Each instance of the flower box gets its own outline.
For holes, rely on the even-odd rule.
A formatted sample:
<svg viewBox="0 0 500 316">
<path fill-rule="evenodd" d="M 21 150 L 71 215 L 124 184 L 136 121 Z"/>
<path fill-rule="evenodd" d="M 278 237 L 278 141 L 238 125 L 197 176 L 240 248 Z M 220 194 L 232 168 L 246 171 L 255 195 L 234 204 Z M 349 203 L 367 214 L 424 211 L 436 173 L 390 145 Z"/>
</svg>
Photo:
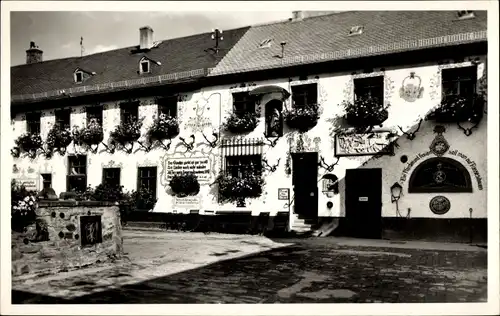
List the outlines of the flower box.
<svg viewBox="0 0 500 316">
<path fill-rule="evenodd" d="M 347 123 L 352 126 L 357 128 L 364 129 L 372 127 L 376 125 L 381 125 L 388 117 L 388 112 L 387 110 L 389 106 L 385 106 L 383 102 L 379 99 L 374 97 L 360 97 L 352 102 L 344 101 L 342 105 L 346 113 L 344 117 Z"/>
<path fill-rule="evenodd" d="M 58 125 L 54 125 L 54 127 L 49 131 L 46 142 L 47 146 L 48 154 L 51 155 L 55 151 L 59 152 L 63 156 L 66 151 L 67 146 L 69 146 L 72 141 L 72 136 L 70 130 L 62 128 Z"/>
<path fill-rule="evenodd" d="M 89 146 L 95 145 L 99 145 L 102 141 L 104 137 L 102 126 L 96 121 L 91 121 L 87 127 L 80 130 L 76 128 L 73 132 L 73 137 L 75 144 L 80 145 L 85 145 Z"/>
<path fill-rule="evenodd" d="M 478 122 L 483 116 L 484 98 L 479 95 L 474 95 L 469 97 L 465 97 L 458 95 L 450 95 L 443 98 L 441 102 L 436 109 L 433 110 L 427 117 L 427 118 L 440 123 L 453 123 L 469 121 L 474 122 Z"/>
<path fill-rule="evenodd" d="M 36 134 L 26 133 L 24 134 L 23 134 L 15 141 L 17 150 L 21 153 L 27 153 L 31 158 L 35 158 L 37 154 L 40 149 L 43 149 L 43 142 L 41 137 L 40 134 Z"/>
<path fill-rule="evenodd" d="M 110 133 L 110 137 L 114 143 L 118 144 L 123 147 L 127 145 L 132 144 L 140 138 L 142 125 L 142 120 L 138 120 L 136 121 L 130 121 L 124 122 L 116 127 L 114 131 Z"/>
<path fill-rule="evenodd" d="M 217 179 L 219 190 L 219 195 L 221 202 L 240 202 L 246 198 L 256 198 L 261 196 L 263 192 L 263 188 L 264 182 L 260 173 L 256 173 L 242 177 L 234 177 L 230 175 L 226 174 L 221 174 Z"/>
<path fill-rule="evenodd" d="M 249 132 L 255 129 L 258 123 L 257 114 L 253 112 L 251 113 L 242 113 L 244 114 L 236 113 L 231 113 L 225 123 L 223 123 L 223 127 L 225 130 L 236 134 Z"/>
<path fill-rule="evenodd" d="M 148 131 L 148 138 L 150 142 L 173 138 L 179 134 L 179 124 L 177 119 L 173 117 L 164 114 L 160 114 L 158 118 L 156 118 L 151 126 Z"/>
<path fill-rule="evenodd" d="M 309 105 L 304 107 L 293 107 L 290 109 L 286 109 L 283 113 L 284 119 L 287 124 L 290 128 L 298 130 L 304 132 L 313 128 L 317 124 L 319 117 L 319 109 L 317 105 Z"/>
</svg>

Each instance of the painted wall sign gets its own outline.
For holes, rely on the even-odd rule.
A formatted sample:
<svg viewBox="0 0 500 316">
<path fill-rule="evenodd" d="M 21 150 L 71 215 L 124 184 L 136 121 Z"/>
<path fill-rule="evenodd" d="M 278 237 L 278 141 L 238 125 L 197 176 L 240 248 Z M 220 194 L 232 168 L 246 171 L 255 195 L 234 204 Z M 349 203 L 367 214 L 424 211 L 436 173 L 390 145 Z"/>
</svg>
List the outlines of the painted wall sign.
<svg viewBox="0 0 500 316">
<path fill-rule="evenodd" d="M 477 182 L 479 190 L 483 190 L 482 178 L 481 177 L 478 170 L 477 171 L 476 163 L 467 156 L 457 150 L 452 150 L 448 152 L 451 155 L 457 156 L 465 160 L 472 170 Z"/>
<path fill-rule="evenodd" d="M 432 154 L 434 152 L 430 151 L 428 152 L 420 153 L 416 155 L 414 159 L 410 161 L 406 167 L 404 168 L 399 182 L 401 183 L 406 181 L 408 173 L 418 161 Z"/>
<path fill-rule="evenodd" d="M 189 158 L 169 158 L 164 161 L 164 168 L 165 172 L 166 182 L 170 181 L 174 175 L 178 175 L 187 172 L 192 172 L 198 176 L 198 182 L 207 182 L 211 180 L 210 167 L 211 165 L 210 158 L 206 157 L 191 157 Z"/>
<path fill-rule="evenodd" d="M 174 207 L 188 208 L 199 209 L 201 206 L 201 197 L 197 196 L 188 196 L 190 197 L 186 197 L 178 198 L 180 197 L 175 197 L 174 202 Z"/>
<path fill-rule="evenodd" d="M 35 178 L 17 178 L 19 179 L 15 179 L 16 183 L 25 187 L 27 191 L 28 190 L 31 191 L 35 191 L 39 190 L 39 180 Z"/>
<path fill-rule="evenodd" d="M 394 149 L 390 145 L 392 140 L 390 131 L 382 131 L 380 132 L 376 132 L 361 134 L 354 133 L 346 134 L 335 134 L 335 156 L 355 156 L 380 154 L 385 155 L 391 155 Z"/>
<path fill-rule="evenodd" d="M 278 191 L 278 200 L 288 200 L 289 198 L 289 189 L 287 188 L 279 188 Z"/>
</svg>

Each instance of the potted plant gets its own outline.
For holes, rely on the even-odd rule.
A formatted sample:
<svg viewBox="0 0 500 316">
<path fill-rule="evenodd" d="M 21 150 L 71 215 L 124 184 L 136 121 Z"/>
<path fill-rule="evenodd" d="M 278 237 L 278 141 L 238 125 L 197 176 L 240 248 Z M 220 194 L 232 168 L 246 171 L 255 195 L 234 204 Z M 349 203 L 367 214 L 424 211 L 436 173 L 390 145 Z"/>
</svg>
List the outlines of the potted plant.
<svg viewBox="0 0 500 316">
<path fill-rule="evenodd" d="M 94 153 L 96 153 L 99 145 L 102 141 L 104 137 L 102 126 L 100 125 L 98 121 L 93 119 L 89 123 L 87 127 L 82 129 L 74 128 L 73 133 L 73 140 L 76 145 L 84 145 Z"/>
<path fill-rule="evenodd" d="M 384 105 L 383 101 L 378 98 L 369 96 L 355 98 L 354 102 L 344 101 L 341 105 L 345 111 L 345 119 L 348 124 L 360 130 L 372 129 L 374 125 L 382 125 L 382 124 L 388 117 L 388 111 L 389 105 Z"/>
<path fill-rule="evenodd" d="M 39 150 L 43 150 L 43 142 L 41 137 L 39 133 L 34 134 L 28 133 L 24 133 L 16 139 L 15 143 L 16 145 L 12 153 L 14 157 L 18 156 L 22 153 L 26 153 L 30 158 L 34 159 L 38 154 Z"/>
<path fill-rule="evenodd" d="M 110 137 L 113 143 L 118 145 L 128 153 L 131 153 L 133 149 L 134 143 L 140 138 L 141 134 L 141 130 L 143 122 L 143 118 L 139 120 L 130 120 L 123 122 L 117 126 L 115 130 L 110 133 Z"/>
<path fill-rule="evenodd" d="M 178 175 L 174 175 L 171 180 L 169 184 L 174 194 L 180 197 L 182 197 L 199 194 L 200 189 L 200 185 L 197 177 L 193 172 L 189 172 Z"/>
<path fill-rule="evenodd" d="M 255 129 L 258 123 L 258 117 L 255 112 L 237 113 L 232 112 L 229 116 L 224 124 L 223 122 L 223 127 L 225 130 L 235 134 L 237 134 L 249 132 Z"/>
<path fill-rule="evenodd" d="M 61 127 L 57 124 L 52 127 L 53 128 L 49 131 L 46 142 L 47 146 L 47 152 L 46 154 L 49 158 L 53 152 L 58 152 L 63 156 L 66 152 L 66 147 L 70 144 L 72 140 L 72 136 L 70 130 Z"/>
<path fill-rule="evenodd" d="M 293 107 L 290 109 L 285 109 L 283 112 L 284 119 L 287 124 L 290 128 L 300 130 L 298 131 L 304 132 L 314 127 L 317 123 L 320 115 L 319 111 L 319 107 L 316 103 L 315 104 L 302 107 Z"/>
<path fill-rule="evenodd" d="M 437 107 L 431 111 L 427 118 L 442 123 L 453 123 L 469 121 L 474 122 L 478 122 L 482 118 L 484 103 L 483 95 L 475 94 L 469 97 L 466 97 L 458 95 L 449 95 L 445 96 Z"/>
</svg>

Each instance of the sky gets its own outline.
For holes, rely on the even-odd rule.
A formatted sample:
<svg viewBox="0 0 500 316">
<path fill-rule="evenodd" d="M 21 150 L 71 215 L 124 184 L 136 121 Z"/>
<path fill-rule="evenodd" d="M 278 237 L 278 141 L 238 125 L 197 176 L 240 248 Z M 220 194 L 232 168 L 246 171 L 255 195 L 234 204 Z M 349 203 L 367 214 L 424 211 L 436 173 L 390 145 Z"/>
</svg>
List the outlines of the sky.
<svg viewBox="0 0 500 316">
<path fill-rule="evenodd" d="M 154 40 L 162 40 L 200 33 L 209 32 L 214 28 L 229 29 L 250 25 L 287 19 L 292 16 L 292 11 L 262 12 L 177 12 L 109 12 L 87 11 L 63 11 L 25 12 L 11 12 L 11 66 L 17 65 L 26 63 L 26 51 L 29 47 L 30 41 L 34 41 L 43 52 L 43 59 L 48 60 L 69 57 L 80 56 L 80 38 L 83 37 L 83 45 L 85 49 L 85 54 L 89 54 L 119 48 L 127 47 L 139 44 L 139 28 L 148 24 L 154 29 Z"/>
</svg>

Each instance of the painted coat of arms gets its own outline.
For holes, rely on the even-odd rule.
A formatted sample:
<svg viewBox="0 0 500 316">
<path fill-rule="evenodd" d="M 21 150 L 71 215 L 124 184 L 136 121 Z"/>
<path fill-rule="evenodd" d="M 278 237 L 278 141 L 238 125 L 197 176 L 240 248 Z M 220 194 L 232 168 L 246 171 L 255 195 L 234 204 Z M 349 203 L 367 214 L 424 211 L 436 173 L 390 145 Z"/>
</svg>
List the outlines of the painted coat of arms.
<svg viewBox="0 0 500 316">
<path fill-rule="evenodd" d="M 408 102 L 413 102 L 422 97 L 423 92 L 424 88 L 421 85 L 422 81 L 420 77 L 415 75 L 415 72 L 411 72 L 410 75 L 403 80 L 402 86 L 400 89 L 400 97 Z"/>
</svg>

